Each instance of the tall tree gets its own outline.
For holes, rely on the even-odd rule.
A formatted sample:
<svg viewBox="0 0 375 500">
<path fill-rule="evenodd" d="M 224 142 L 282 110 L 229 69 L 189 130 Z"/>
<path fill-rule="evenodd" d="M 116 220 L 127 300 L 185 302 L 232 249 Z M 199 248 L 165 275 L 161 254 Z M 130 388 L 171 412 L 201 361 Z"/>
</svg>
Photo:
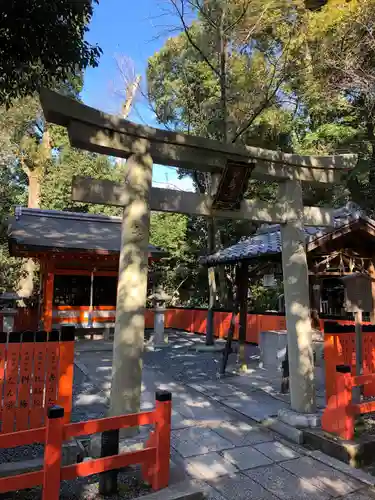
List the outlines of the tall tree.
<svg viewBox="0 0 375 500">
<path fill-rule="evenodd" d="M 93 13 L 93 6 L 98 0 L 75 1 L 69 2 L 62 0 L 14 0 L 7 2 L 2 2 L 2 14 L 0 22 L 0 104 L 9 105 L 16 98 L 32 95 L 43 86 L 55 86 L 60 83 L 64 83 L 73 75 L 89 66 L 96 67 L 101 51 L 99 47 L 90 45 L 84 38 L 85 34 L 88 30 L 88 25 Z"/>
<path fill-rule="evenodd" d="M 282 101 L 286 98 L 281 90 L 289 75 L 290 60 L 293 55 L 290 42 L 298 27 L 293 14 L 295 7 L 286 1 L 271 0 L 265 3 L 259 0 L 170 0 L 183 32 L 167 41 L 163 48 L 150 59 L 148 69 L 149 98 L 158 120 L 167 127 L 227 142 L 244 142 L 250 145 L 256 137 L 256 145 L 272 147 L 272 138 L 278 147 L 283 142 L 284 150 L 288 148 L 289 111 L 282 108 Z M 217 221 L 209 219 L 207 237 L 209 254 L 222 245 Z M 193 179 L 200 192 L 212 193 L 216 181 L 209 176 L 194 172 Z M 216 290 L 213 270 L 208 270 L 210 296 L 209 305 L 209 316 L 212 321 Z M 221 288 L 221 301 L 225 303 L 225 276 L 222 271 L 218 282 Z M 208 337 L 212 336 L 213 323 L 209 320 Z M 187 173 L 180 170 L 182 176 Z"/>
<path fill-rule="evenodd" d="M 350 152 L 357 152 L 361 159 L 358 168 L 348 177 L 347 190 L 339 190 L 334 187 L 330 190 L 334 202 L 341 203 L 350 197 L 370 213 L 375 211 L 374 195 L 375 191 L 375 95 L 374 91 L 375 74 L 374 70 L 375 52 L 375 44 L 373 36 L 375 13 L 375 0 L 352 1 L 348 2 L 337 0 L 326 2 L 324 7 L 304 16 L 304 29 L 301 35 L 304 40 L 307 64 L 297 65 L 290 81 L 290 88 L 297 102 L 294 129 L 293 147 L 297 152 L 327 154 Z M 324 193 L 310 189 L 309 196 L 327 199 L 328 191 Z"/>
</svg>

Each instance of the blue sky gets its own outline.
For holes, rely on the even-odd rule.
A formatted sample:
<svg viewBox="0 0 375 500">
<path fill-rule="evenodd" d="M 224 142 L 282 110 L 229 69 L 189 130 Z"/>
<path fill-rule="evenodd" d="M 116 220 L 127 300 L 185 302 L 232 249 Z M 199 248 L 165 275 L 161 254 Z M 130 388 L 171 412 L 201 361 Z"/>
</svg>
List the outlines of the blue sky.
<svg viewBox="0 0 375 500">
<path fill-rule="evenodd" d="M 121 80 L 116 66 L 115 55 L 119 54 L 127 56 L 133 61 L 136 72 L 142 75 L 143 85 L 146 85 L 145 76 L 148 58 L 161 48 L 167 37 L 173 34 L 171 30 L 177 25 L 177 21 L 174 17 L 168 0 L 100 0 L 100 4 L 95 6 L 94 15 L 86 39 L 92 43 L 97 43 L 103 51 L 98 67 L 86 69 L 82 99 L 86 104 L 110 113 L 118 113 L 120 108 L 121 99 L 115 95 L 115 90 L 120 88 Z M 156 165 L 154 169 L 153 181 L 156 186 L 160 183 L 168 182 L 174 184 L 182 189 L 191 189 L 191 182 L 189 178 L 178 180 L 175 169 Z M 128 118 L 136 122 L 157 126 L 154 115 L 148 107 L 146 102 L 140 98 L 135 109 Z"/>
</svg>

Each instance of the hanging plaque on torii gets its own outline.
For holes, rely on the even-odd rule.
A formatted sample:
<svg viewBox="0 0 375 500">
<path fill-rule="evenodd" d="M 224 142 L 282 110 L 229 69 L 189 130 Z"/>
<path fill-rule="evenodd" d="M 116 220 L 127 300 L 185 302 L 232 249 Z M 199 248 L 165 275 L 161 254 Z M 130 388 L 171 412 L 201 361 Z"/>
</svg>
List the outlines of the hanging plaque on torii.
<svg viewBox="0 0 375 500">
<path fill-rule="evenodd" d="M 212 205 L 213 209 L 232 210 L 239 210 L 246 191 L 251 174 L 255 167 L 255 162 L 252 164 L 236 162 L 229 159 L 221 175 L 217 189 L 213 197 L 213 201 Z"/>
</svg>

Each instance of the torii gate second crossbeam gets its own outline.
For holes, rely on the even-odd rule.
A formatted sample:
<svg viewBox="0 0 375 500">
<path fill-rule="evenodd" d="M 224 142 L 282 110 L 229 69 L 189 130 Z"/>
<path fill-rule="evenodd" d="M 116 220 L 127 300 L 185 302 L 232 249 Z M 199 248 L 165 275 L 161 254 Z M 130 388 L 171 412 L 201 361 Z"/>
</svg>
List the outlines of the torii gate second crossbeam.
<svg viewBox="0 0 375 500">
<path fill-rule="evenodd" d="M 73 183 L 73 199 L 77 201 L 124 206 L 116 313 L 111 394 L 111 414 L 116 415 L 135 412 L 139 409 L 142 371 L 141 364 L 144 333 L 144 311 L 147 289 L 147 254 L 150 210 L 177 212 L 203 216 L 253 220 L 281 224 L 283 265 L 290 376 L 291 406 L 296 411 L 306 413 L 315 411 L 314 372 L 309 304 L 308 273 L 305 245 L 304 224 L 315 226 L 332 226 L 332 210 L 315 207 L 304 207 L 302 199 L 302 183 L 315 184 L 339 183 L 343 174 L 356 164 L 356 155 L 324 157 L 300 156 L 251 147 L 239 146 L 137 125 L 125 120 L 106 114 L 48 90 L 42 90 L 41 101 L 46 120 L 67 127 L 72 146 L 99 153 L 128 158 L 127 178 L 123 185 L 90 179 L 76 179 Z M 252 178 L 279 181 L 279 202 L 273 206 L 253 200 L 243 200 L 237 210 L 219 210 L 211 196 L 151 188 L 153 162 L 219 174 L 224 170 L 228 162 L 235 162 L 237 166 L 251 167 Z"/>
</svg>

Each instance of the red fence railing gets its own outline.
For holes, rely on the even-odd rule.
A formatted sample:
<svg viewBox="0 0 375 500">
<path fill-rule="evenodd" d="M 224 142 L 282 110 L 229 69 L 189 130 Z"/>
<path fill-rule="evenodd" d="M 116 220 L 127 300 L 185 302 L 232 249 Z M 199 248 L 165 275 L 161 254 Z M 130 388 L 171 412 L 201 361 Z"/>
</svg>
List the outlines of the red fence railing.
<svg viewBox="0 0 375 500">
<path fill-rule="evenodd" d="M 369 384 L 374 385 L 375 379 L 375 374 L 356 376 L 352 376 L 350 365 L 338 365 L 336 368 L 336 375 L 335 379 L 336 385 L 335 393 L 329 397 L 328 402 L 322 417 L 322 430 L 336 434 L 342 438 L 348 440 L 353 439 L 355 427 L 355 416 L 375 412 L 375 401 L 370 401 L 353 404 L 352 400 L 353 388 L 362 386 L 366 387 Z"/>
<path fill-rule="evenodd" d="M 356 376 L 356 357 L 354 324 L 342 324 L 330 322 L 325 323 L 324 345 L 326 398 L 327 404 L 330 397 L 337 394 L 337 376 L 336 367 L 339 365 L 345 365 L 350 367 L 352 376 Z M 375 325 L 362 324 L 362 371 L 364 375 L 370 375 L 375 373 Z M 363 390 L 366 397 L 375 397 L 375 378 L 371 383 L 367 383 Z"/>
<path fill-rule="evenodd" d="M 70 480 L 121 468 L 134 464 L 141 464 L 143 477 L 156 491 L 168 486 L 169 478 L 170 446 L 171 414 L 171 393 L 166 391 L 157 391 L 155 409 L 151 411 L 115 417 L 104 418 L 85 422 L 64 424 L 64 408 L 56 406 L 49 408 L 47 422 L 45 427 L 8 434 L 0 436 L 0 448 L 12 447 L 30 444 L 37 442 L 44 443 L 45 447 L 43 470 L 7 477 L 0 478 L 0 493 L 32 488 L 39 485 L 43 486 L 43 500 L 58 500 L 60 492 L 60 481 L 65 480 Z M 62 447 L 63 441 L 75 437 L 120 429 L 153 424 L 154 428 L 144 449 L 122 454 L 116 453 L 112 455 L 62 467 Z"/>
</svg>

